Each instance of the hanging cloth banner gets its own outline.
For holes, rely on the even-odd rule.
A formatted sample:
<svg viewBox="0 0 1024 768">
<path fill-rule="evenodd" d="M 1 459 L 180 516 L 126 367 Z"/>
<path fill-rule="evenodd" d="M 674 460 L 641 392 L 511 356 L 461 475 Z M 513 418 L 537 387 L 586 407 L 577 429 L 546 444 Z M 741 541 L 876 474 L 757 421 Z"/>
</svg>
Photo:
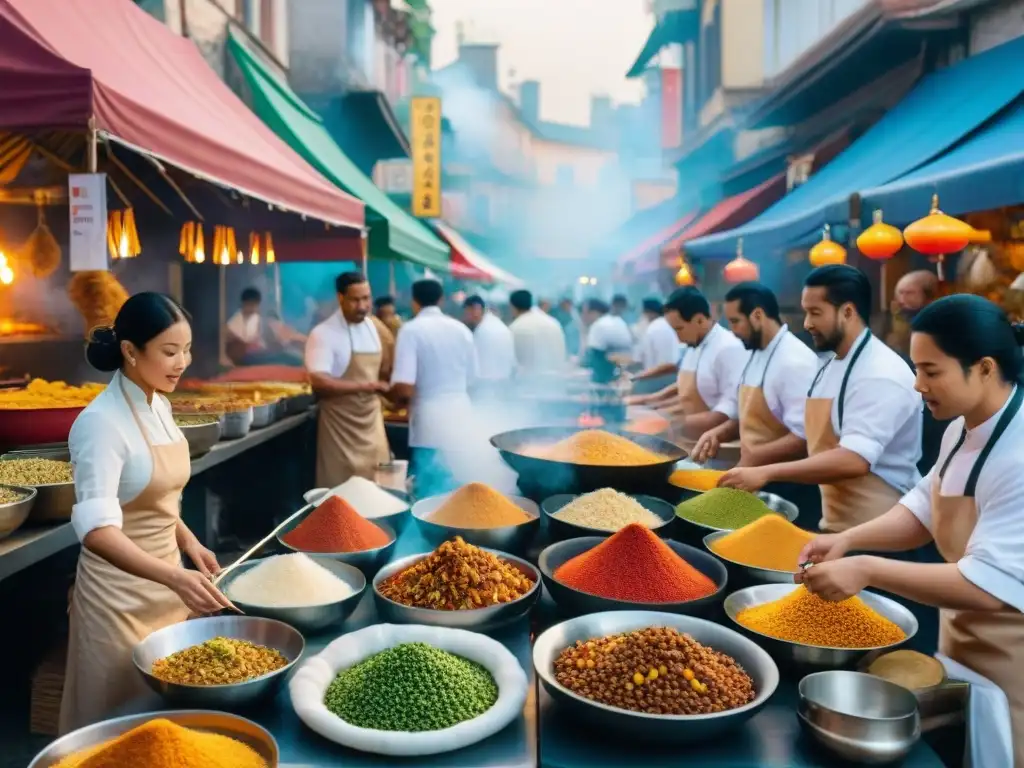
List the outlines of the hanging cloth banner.
<svg viewBox="0 0 1024 768">
<path fill-rule="evenodd" d="M 442 216 L 441 184 L 441 99 L 434 97 L 414 97 L 410 104 L 411 127 L 410 138 L 412 153 L 413 180 L 412 187 L 412 209 L 414 216 L 422 218 L 438 218 Z"/>
<path fill-rule="evenodd" d="M 68 178 L 69 191 L 70 239 L 69 264 L 71 272 L 86 271 L 108 271 L 106 173 L 90 174 L 70 174 Z"/>
</svg>

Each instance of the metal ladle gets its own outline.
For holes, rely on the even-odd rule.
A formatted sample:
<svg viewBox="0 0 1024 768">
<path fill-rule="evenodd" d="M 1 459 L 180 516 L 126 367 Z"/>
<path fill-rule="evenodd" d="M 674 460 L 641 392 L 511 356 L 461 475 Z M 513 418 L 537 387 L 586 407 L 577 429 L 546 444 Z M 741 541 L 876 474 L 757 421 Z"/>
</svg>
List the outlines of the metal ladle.
<svg viewBox="0 0 1024 768">
<path fill-rule="evenodd" d="M 227 575 L 245 562 L 254 554 L 271 541 L 289 524 L 308 511 L 314 508 L 315 504 L 308 503 L 272 529 L 270 533 L 232 563 L 213 576 L 212 582 L 215 586 L 223 580 Z"/>
</svg>

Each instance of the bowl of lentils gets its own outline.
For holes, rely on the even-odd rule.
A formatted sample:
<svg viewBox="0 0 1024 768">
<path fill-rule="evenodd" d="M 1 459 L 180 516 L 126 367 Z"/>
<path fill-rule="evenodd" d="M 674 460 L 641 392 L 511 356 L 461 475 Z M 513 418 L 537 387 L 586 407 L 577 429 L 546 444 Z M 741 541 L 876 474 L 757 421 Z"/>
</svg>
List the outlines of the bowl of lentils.
<svg viewBox="0 0 1024 768">
<path fill-rule="evenodd" d="M 346 634 L 328 645 L 322 652 L 303 663 L 289 683 L 290 699 L 298 717 L 311 729 L 330 741 L 365 752 L 395 756 L 416 756 L 441 753 L 463 748 L 497 733 L 522 714 L 528 692 L 527 676 L 513 654 L 500 642 L 475 632 L 439 627 L 381 624 Z"/>
<path fill-rule="evenodd" d="M 37 496 L 36 488 L 7 485 L 0 485 L 0 540 L 4 539 L 20 527 L 28 517 Z"/>
<path fill-rule="evenodd" d="M 72 466 L 69 460 L 31 456 L 17 457 L 7 455 L 0 458 L 0 484 L 34 488 L 38 491 L 29 516 L 33 522 L 64 522 L 69 520 L 75 501 L 75 494 L 72 473 Z"/>
</svg>

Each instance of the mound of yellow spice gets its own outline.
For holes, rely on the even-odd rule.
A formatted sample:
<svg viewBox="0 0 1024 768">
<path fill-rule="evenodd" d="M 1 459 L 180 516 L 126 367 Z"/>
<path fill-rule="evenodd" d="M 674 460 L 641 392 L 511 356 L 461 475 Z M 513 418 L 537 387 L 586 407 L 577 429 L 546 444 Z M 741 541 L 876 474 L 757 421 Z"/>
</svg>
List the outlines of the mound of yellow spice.
<svg viewBox="0 0 1024 768">
<path fill-rule="evenodd" d="M 648 450 L 624 437 L 601 430 L 583 430 L 550 446 L 538 447 L 528 450 L 529 454 L 539 458 L 582 465 L 605 466 L 642 466 L 666 461 L 667 457 Z"/>
<path fill-rule="evenodd" d="M 476 482 L 465 485 L 451 494 L 447 500 L 428 517 L 431 522 L 452 527 L 472 529 L 484 529 L 519 525 L 530 520 L 530 516 L 521 508 L 502 494 L 483 483 Z"/>
<path fill-rule="evenodd" d="M 737 622 L 750 630 L 779 639 L 805 645 L 834 648 L 858 649 L 888 646 L 902 641 L 907 637 L 901 628 L 872 609 L 857 596 L 838 602 L 827 601 L 811 593 L 803 586 L 799 586 L 787 595 L 777 600 L 740 611 L 736 618 Z"/>
<path fill-rule="evenodd" d="M 53 768 L 268 768 L 266 761 L 251 747 L 227 736 L 188 729 L 163 718 L 157 718 L 137 727 L 113 740 L 77 753 L 61 760 Z"/>
<path fill-rule="evenodd" d="M 813 539 L 815 535 L 796 526 L 780 515 L 768 514 L 726 535 L 711 545 L 712 552 L 734 562 L 763 569 L 796 572 L 799 567 L 799 555 L 804 546 Z"/>
</svg>

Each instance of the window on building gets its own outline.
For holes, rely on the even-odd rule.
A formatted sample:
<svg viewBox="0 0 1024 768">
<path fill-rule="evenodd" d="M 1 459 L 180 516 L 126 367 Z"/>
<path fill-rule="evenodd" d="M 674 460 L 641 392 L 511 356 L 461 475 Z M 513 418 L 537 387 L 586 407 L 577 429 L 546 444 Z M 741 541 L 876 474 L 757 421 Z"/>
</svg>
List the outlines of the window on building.
<svg viewBox="0 0 1024 768">
<path fill-rule="evenodd" d="M 714 14 L 710 24 L 702 28 L 699 43 L 699 53 L 700 65 L 698 74 L 699 84 L 699 100 L 698 109 L 703 107 L 707 102 L 721 86 L 721 10 L 722 4 L 718 3 L 715 7 Z"/>
<path fill-rule="evenodd" d="M 259 36 L 264 45 L 272 51 L 276 51 L 275 40 L 275 25 L 274 0 L 259 0 Z"/>
</svg>

